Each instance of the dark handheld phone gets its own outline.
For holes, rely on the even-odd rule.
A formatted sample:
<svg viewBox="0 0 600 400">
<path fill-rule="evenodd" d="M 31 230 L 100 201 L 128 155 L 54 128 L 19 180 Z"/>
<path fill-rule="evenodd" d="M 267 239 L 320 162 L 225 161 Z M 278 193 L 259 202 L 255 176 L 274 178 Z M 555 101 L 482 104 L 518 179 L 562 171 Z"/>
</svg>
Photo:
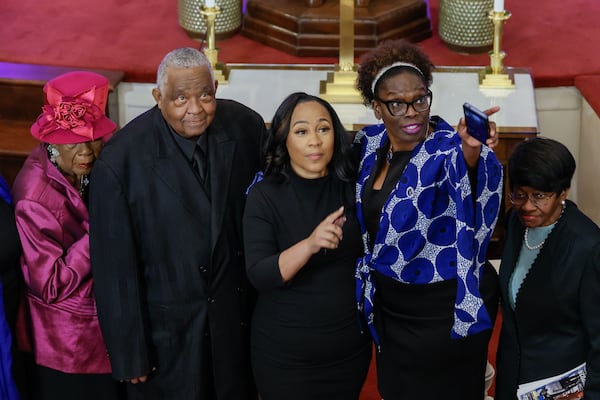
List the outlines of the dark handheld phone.
<svg viewBox="0 0 600 400">
<path fill-rule="evenodd" d="M 485 144 L 490 135 L 489 124 L 489 120 L 487 115 L 472 105 L 466 102 L 463 105 L 463 107 L 468 134 L 473 137 L 482 143 Z"/>
</svg>

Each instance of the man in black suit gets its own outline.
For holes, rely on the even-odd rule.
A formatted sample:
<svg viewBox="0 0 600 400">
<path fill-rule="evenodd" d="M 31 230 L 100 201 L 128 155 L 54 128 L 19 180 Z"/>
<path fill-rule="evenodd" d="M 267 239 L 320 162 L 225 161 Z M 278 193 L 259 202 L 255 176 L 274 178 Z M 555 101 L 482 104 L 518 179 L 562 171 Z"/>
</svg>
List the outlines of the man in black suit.
<svg viewBox="0 0 600 400">
<path fill-rule="evenodd" d="M 129 123 L 108 142 L 93 169 L 90 187 L 90 235 L 91 257 L 98 311 L 115 379 L 128 381 L 128 397 L 135 399 L 222 399 L 241 400 L 256 398 L 249 363 L 249 316 L 253 298 L 245 274 L 241 223 L 246 189 L 261 166 L 260 148 L 265 131 L 264 121 L 257 113 L 234 101 L 215 99 L 217 84 L 210 63 L 200 51 L 183 47 L 167 54 L 158 68 L 158 86 L 152 93 L 157 105 Z"/>
</svg>

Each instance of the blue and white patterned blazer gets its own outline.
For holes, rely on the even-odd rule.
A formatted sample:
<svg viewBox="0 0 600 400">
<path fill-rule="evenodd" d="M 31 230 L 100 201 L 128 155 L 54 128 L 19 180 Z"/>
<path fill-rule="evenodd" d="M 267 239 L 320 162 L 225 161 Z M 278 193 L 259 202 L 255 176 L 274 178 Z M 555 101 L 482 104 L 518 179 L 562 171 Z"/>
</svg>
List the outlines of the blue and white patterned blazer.
<svg viewBox="0 0 600 400">
<path fill-rule="evenodd" d="M 372 252 L 368 245 L 369 240 L 362 208 L 362 198 L 366 182 L 376 165 L 377 149 L 387 143 L 387 134 L 383 124 L 366 127 L 357 133 L 356 141 L 361 144 L 361 164 L 356 190 L 357 210 L 366 251 L 364 256 L 358 260 L 356 273 L 358 308 L 364 313 L 376 344 L 378 340 L 373 323 L 373 301 L 376 288 L 372 276 L 374 271 L 407 284 L 427 284 L 456 278 L 457 286 L 452 337 L 463 337 L 491 328 L 491 323 L 479 291 L 479 280 L 486 257 L 486 251 L 496 223 L 501 202 L 502 186 L 502 167 L 495 155 L 487 146 L 482 145 L 477 171 L 477 189 L 472 191 L 459 135 L 448 123 L 438 117 L 431 117 L 436 127 L 423 143 L 416 146 L 400 179 L 384 204 Z M 473 193 L 477 194 L 477 202 L 473 201 Z"/>
</svg>

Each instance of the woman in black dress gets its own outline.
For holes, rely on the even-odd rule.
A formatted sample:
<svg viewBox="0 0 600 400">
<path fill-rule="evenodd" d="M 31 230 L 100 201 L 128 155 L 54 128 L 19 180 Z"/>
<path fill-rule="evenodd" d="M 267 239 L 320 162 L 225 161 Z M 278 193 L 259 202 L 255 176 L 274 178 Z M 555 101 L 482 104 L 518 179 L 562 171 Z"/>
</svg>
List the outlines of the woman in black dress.
<svg viewBox="0 0 600 400">
<path fill-rule="evenodd" d="M 322 99 L 302 93 L 293 93 L 281 104 L 273 118 L 266 144 L 266 164 L 264 179 L 250 189 L 244 219 L 244 233 L 248 276 L 260 293 L 253 317 L 251 343 L 253 370 L 262 400 L 297 399 L 358 400 L 368 369 L 371 355 L 371 343 L 368 334 L 361 333 L 354 298 L 355 289 L 354 278 L 355 261 L 362 253 L 360 231 L 353 206 L 355 165 L 349 154 L 348 136 L 332 107 Z"/>
</svg>

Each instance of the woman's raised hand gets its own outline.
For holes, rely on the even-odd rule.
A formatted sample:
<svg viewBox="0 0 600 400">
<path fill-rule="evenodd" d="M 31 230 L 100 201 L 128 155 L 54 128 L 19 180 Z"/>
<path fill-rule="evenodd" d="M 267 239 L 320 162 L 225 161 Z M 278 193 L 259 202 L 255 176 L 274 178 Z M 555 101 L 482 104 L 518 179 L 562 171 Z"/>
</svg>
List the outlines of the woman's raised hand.
<svg viewBox="0 0 600 400">
<path fill-rule="evenodd" d="M 457 131 L 463 142 L 465 144 L 469 146 L 478 148 L 481 144 L 478 140 L 469 135 L 467 131 L 466 122 L 464 117 L 461 117 L 457 126 Z M 493 149 L 498 143 L 499 139 L 498 134 L 496 128 L 496 123 L 490 120 L 489 125 L 490 136 L 484 144 Z M 490 108 L 483 111 L 486 115 L 490 116 L 496 113 L 500 110 L 500 106 L 495 106 Z"/>
<path fill-rule="evenodd" d="M 342 206 L 324 218 L 308 237 L 295 244 L 281 253 L 278 260 L 278 264 L 283 282 L 287 282 L 293 278 L 306 264 L 312 256 L 320 251 L 330 249 L 336 249 L 342 239 L 343 233 L 342 228 L 346 220 L 344 213 L 344 207 Z"/>
</svg>

